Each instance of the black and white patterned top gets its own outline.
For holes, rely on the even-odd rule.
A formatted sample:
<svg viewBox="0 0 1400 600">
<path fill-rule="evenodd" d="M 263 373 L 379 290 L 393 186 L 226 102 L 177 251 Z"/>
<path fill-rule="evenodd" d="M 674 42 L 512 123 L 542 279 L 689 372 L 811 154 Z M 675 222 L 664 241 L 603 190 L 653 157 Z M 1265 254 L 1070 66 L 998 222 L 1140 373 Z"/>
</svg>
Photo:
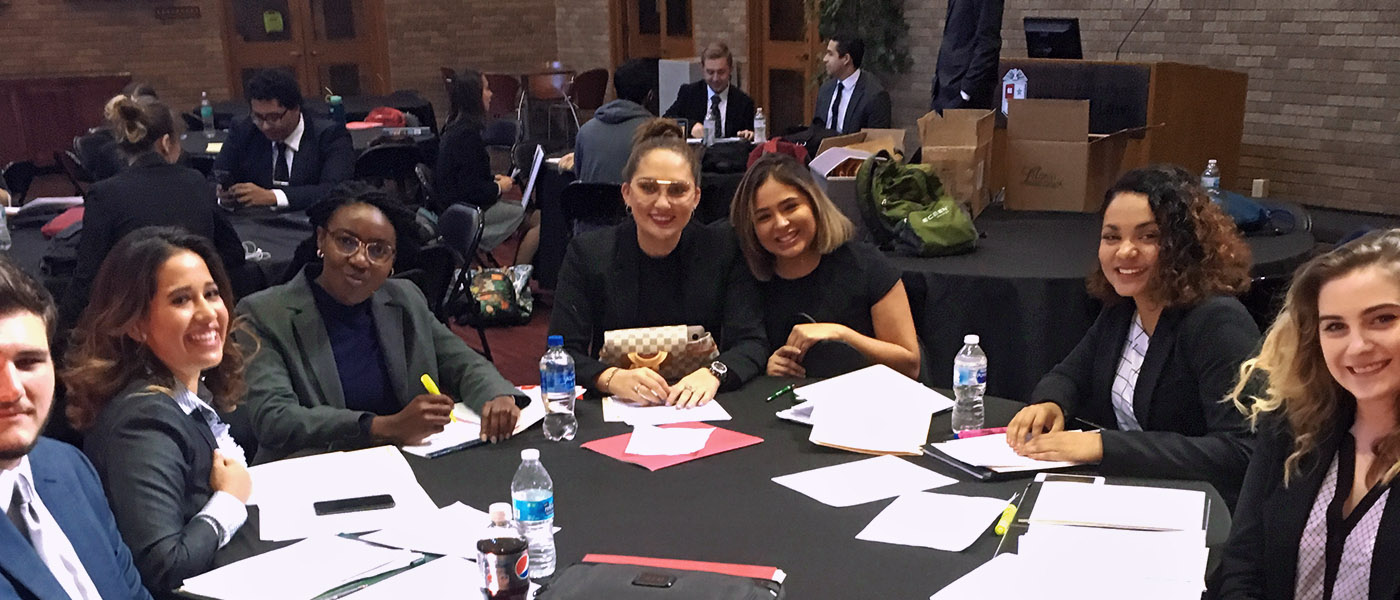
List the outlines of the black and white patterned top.
<svg viewBox="0 0 1400 600">
<path fill-rule="evenodd" d="M 1371 566 L 1377 533 L 1388 498 L 1390 485 L 1379 485 L 1371 489 L 1347 517 L 1342 517 L 1342 509 L 1353 485 L 1355 443 L 1347 434 L 1320 487 L 1300 541 L 1295 589 L 1295 600 L 1367 600 L 1369 596 Z"/>
<path fill-rule="evenodd" d="M 1143 326 L 1140 314 L 1135 312 L 1116 372 L 1112 390 L 1113 406 L 1119 429 L 1125 431 L 1142 431 L 1135 414 L 1133 401 L 1136 383 L 1151 339 Z"/>
</svg>

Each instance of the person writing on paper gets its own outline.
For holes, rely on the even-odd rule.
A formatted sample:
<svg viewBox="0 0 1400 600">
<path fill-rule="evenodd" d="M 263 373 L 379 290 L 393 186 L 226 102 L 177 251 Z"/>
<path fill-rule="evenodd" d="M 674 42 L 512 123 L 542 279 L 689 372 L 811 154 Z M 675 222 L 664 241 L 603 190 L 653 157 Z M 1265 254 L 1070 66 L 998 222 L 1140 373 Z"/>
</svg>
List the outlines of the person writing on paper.
<svg viewBox="0 0 1400 600">
<path fill-rule="evenodd" d="M 788 154 L 768 153 L 759 158 L 747 171 L 732 201 L 730 217 L 751 273 L 758 279 L 771 354 L 767 360 L 767 375 L 805 377 L 804 356 L 816 343 L 829 341 L 848 344 L 872 363 L 884 364 L 916 380 L 920 373 L 920 352 L 909 302 L 898 269 L 874 247 L 852 239 L 853 225 L 817 186 L 808 169 Z"/>
<path fill-rule="evenodd" d="M 1222 401 L 1234 383 L 1240 364 L 1256 350 L 1260 330 L 1235 296 L 1248 286 L 1250 255 L 1233 222 L 1213 203 L 1192 174 L 1173 166 L 1151 166 L 1128 172 L 1106 193 L 1098 255 L 1099 267 L 1089 278 L 1089 290 L 1105 302 L 1105 308 L 1073 351 L 1038 382 L 1028 405 L 1008 425 L 1007 440 L 1019 454 L 1041 460 L 1099 462 L 1103 473 L 1207 480 L 1232 504 L 1249 461 L 1250 441 L 1241 415 Z M 1064 432 L 1066 420 L 1077 417 L 1104 429 L 1099 432 Z"/>
<path fill-rule="evenodd" d="M 473 69 L 463 69 L 448 83 L 450 108 L 447 124 L 443 130 L 434 176 L 433 209 L 440 213 L 453 203 L 471 204 L 482 209 L 485 222 L 481 245 L 485 249 L 493 248 L 509 237 L 528 219 L 529 224 L 517 252 L 517 261 L 527 263 L 532 259 L 539 242 L 539 212 L 528 213 L 520 200 L 507 200 L 501 197 L 514 186 L 513 180 L 508 175 L 492 174 L 490 161 L 482 135 L 492 95 L 486 76 Z"/>
<path fill-rule="evenodd" d="M 1400 230 L 1374 232 L 1310 261 L 1296 274 L 1280 315 L 1269 330 L 1257 358 L 1245 363 L 1241 380 L 1267 379 L 1267 386 L 1236 386 L 1233 397 L 1259 435 L 1220 567 L 1218 598 L 1354 598 L 1395 598 L 1400 591 L 1400 574 L 1393 562 L 1400 539 L 1400 503 L 1388 504 L 1400 470 L 1400 263 Z"/>
<path fill-rule="evenodd" d="M 229 336 L 232 292 L 218 256 L 207 240 L 175 227 L 146 227 L 126 235 L 105 260 L 95 282 L 93 299 L 74 332 L 63 378 L 68 388 L 68 415 L 75 428 L 85 432 L 84 449 L 100 477 L 120 531 L 147 586 L 158 593 L 174 590 L 186 579 L 209 570 L 216 551 L 228 543 L 246 520 L 251 481 L 243 451 L 214 410 L 233 411 L 244 397 L 243 354 Z"/>
<path fill-rule="evenodd" d="M 634 402 L 688 407 L 706 404 L 722 389 L 732 389 L 761 372 L 765 354 L 759 303 L 754 280 L 742 262 L 737 240 L 727 222 L 706 226 L 690 222 L 699 200 L 700 161 L 682 138 L 680 128 L 671 120 L 655 119 L 644 125 L 624 170 L 623 197 L 632 218 L 623 224 L 578 235 L 570 244 L 559 275 L 549 333 L 564 336 L 565 347 L 575 360 L 577 381 L 592 390 Z M 667 325 L 698 325 L 714 336 L 720 351 L 718 359 L 671 384 L 651 368 L 618 369 L 598 360 L 605 331 Z"/>
<path fill-rule="evenodd" d="M 241 300 L 236 311 L 249 322 L 252 335 L 239 334 L 250 357 L 247 370 L 249 415 L 260 445 L 255 463 L 277 460 L 296 452 L 335 450 L 383 443 L 415 444 L 449 424 L 455 396 L 481 417 L 483 439 L 497 441 L 510 437 L 521 409 L 529 400 L 499 374 L 494 367 L 434 317 L 421 291 L 409 281 L 389 278 L 398 260 L 406 260 L 414 254 L 414 216 L 373 186 L 350 182 L 334 189 L 329 198 L 308 210 L 321 263 L 309 264 L 292 280 Z M 427 394 L 419 381 L 427 373 L 447 394 Z"/>
</svg>

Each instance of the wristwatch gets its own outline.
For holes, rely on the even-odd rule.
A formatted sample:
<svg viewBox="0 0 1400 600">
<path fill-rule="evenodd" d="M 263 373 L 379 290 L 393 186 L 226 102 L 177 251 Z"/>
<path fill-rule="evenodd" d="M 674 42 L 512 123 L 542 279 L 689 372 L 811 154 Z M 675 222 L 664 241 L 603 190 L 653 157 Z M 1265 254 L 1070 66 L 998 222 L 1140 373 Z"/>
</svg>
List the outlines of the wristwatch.
<svg viewBox="0 0 1400 600">
<path fill-rule="evenodd" d="M 728 367 L 720 361 L 715 361 L 710 364 L 709 369 L 710 372 L 719 382 L 722 385 L 728 372 Z"/>
</svg>

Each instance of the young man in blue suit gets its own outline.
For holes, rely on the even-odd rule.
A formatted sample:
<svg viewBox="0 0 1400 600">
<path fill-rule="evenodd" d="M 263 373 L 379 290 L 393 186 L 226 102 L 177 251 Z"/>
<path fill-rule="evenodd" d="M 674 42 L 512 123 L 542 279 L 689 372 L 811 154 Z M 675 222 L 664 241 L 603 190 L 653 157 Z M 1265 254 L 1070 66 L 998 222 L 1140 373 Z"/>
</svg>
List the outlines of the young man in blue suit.
<svg viewBox="0 0 1400 600">
<path fill-rule="evenodd" d="M 117 528 L 92 465 L 76 448 L 41 436 L 53 399 L 55 376 L 49 345 L 57 314 L 48 292 L 6 258 L 0 258 L 0 500 L 8 517 L 0 527 L 0 597 L 41 600 L 150 599 Z"/>
<path fill-rule="evenodd" d="M 862 71 L 861 67 L 866 49 L 862 40 L 844 35 L 837 35 L 828 41 L 823 60 L 828 79 L 819 89 L 813 124 L 841 134 L 855 133 L 865 128 L 891 128 L 891 101 L 890 96 L 873 74 Z"/>
<path fill-rule="evenodd" d="M 244 206 L 270 206 L 283 209 L 302 210 L 326 196 L 333 186 L 353 176 L 356 156 L 351 138 L 342 124 L 305 115 L 301 110 L 303 99 L 295 79 L 285 71 L 269 69 L 258 73 L 247 82 L 245 92 L 250 104 L 250 116 L 234 122 L 224 145 L 215 162 L 215 170 L 228 172 L 227 180 L 219 183 L 231 184 L 221 195 Z"/>
</svg>

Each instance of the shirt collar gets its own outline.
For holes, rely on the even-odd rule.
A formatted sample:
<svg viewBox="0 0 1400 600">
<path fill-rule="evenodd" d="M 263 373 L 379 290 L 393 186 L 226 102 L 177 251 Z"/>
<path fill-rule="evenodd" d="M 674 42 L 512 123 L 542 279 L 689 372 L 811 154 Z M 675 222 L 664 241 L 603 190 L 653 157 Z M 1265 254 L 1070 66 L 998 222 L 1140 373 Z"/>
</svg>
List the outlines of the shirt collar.
<svg viewBox="0 0 1400 600">
<path fill-rule="evenodd" d="M 707 97 L 707 103 L 713 103 L 712 97 L 719 96 L 721 99 L 721 103 L 727 102 L 727 98 L 728 92 L 733 85 L 728 86 L 721 92 L 716 92 L 706 83 Z"/>
<path fill-rule="evenodd" d="M 19 463 L 12 469 L 0 470 L 0 492 L 3 496 L 0 501 L 6 509 L 8 508 L 16 486 L 19 486 L 24 501 L 33 504 L 36 494 L 33 484 L 33 476 L 31 466 L 27 455 L 20 459 Z"/>
<path fill-rule="evenodd" d="M 217 414 L 204 398 L 197 392 L 193 392 L 184 386 L 183 383 L 177 381 L 173 390 L 173 398 L 182 411 L 189 415 L 193 415 L 198 411 L 201 416 L 209 414 Z M 207 393 L 201 384 L 200 391 Z"/>
<path fill-rule="evenodd" d="M 299 145 L 305 130 L 305 117 L 303 113 L 299 117 L 297 125 L 288 137 L 282 141 L 294 152 L 299 151 Z"/>
<path fill-rule="evenodd" d="M 857 82 L 861 74 L 861 69 L 857 69 L 845 79 L 840 80 L 840 84 L 849 91 L 853 89 Z"/>
</svg>

